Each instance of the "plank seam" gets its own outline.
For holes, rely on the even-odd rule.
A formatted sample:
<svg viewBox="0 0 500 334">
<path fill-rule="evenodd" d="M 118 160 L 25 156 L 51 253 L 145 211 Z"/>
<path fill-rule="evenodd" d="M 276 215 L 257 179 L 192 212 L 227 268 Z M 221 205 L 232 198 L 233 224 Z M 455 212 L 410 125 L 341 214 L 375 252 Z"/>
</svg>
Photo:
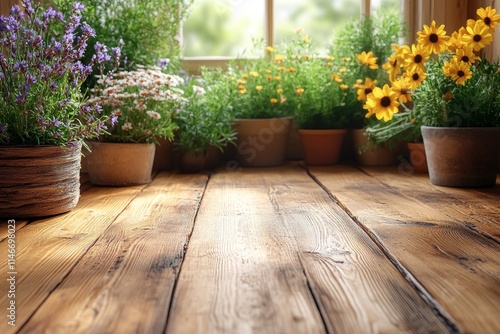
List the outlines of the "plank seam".
<svg viewBox="0 0 500 334">
<path fill-rule="evenodd" d="M 417 294 L 422 298 L 424 302 L 432 311 L 444 324 L 448 329 L 450 333 L 462 333 L 462 331 L 457 323 L 453 319 L 444 309 L 432 296 L 416 278 L 413 274 L 400 263 L 383 244 L 379 238 L 365 225 L 357 219 L 350 210 L 333 195 L 310 171 L 307 167 L 304 167 L 307 173 L 313 180 L 317 184 L 325 191 L 330 199 L 342 208 L 346 213 L 368 236 L 395 267 L 409 285 L 416 290 Z M 362 169 L 358 169 L 363 173 L 371 177 L 374 177 L 365 173 Z M 380 184 L 387 187 L 387 185 L 383 183 Z"/>
<path fill-rule="evenodd" d="M 172 312 L 175 300 L 176 291 L 180 275 L 181 275 L 182 269 L 188 249 L 191 237 L 194 231 L 195 226 L 196 222 L 200 209 L 203 199 L 205 196 L 207 188 L 212 176 L 213 172 L 208 173 L 206 182 L 201 196 L 197 204 L 196 211 L 195 215 L 194 215 L 191 229 L 188 234 L 183 247 L 183 251 L 178 269 L 176 273 L 174 283 L 172 289 L 172 293 L 171 298 L 168 305 L 168 312 L 165 324 L 162 333 L 167 333 L 168 325 L 172 316 Z"/>
</svg>

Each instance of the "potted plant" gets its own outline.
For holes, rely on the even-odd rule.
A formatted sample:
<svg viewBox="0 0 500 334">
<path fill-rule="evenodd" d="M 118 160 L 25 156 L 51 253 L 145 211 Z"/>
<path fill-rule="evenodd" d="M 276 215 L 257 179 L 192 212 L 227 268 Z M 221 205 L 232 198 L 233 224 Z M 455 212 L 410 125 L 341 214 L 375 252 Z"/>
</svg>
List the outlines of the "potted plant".
<svg viewBox="0 0 500 334">
<path fill-rule="evenodd" d="M 237 157 L 238 163 L 243 166 L 274 166 L 283 164 L 285 159 L 285 151 L 291 120 L 287 99 L 287 94 L 284 90 L 283 83 L 287 77 L 294 74 L 282 65 L 287 55 L 275 52 L 274 47 L 261 45 L 257 50 L 264 50 L 265 55 L 259 55 L 255 58 L 244 60 L 240 59 L 238 64 L 231 64 L 226 74 L 225 80 L 230 86 L 230 107 L 234 116 L 233 124 L 237 133 L 236 141 Z"/>
<path fill-rule="evenodd" d="M 228 108 L 229 101 L 228 96 L 225 92 L 226 85 L 220 81 L 222 74 L 221 69 L 211 69 L 203 68 L 201 80 L 192 80 L 186 89 L 187 102 L 185 107 L 174 115 L 174 121 L 179 128 L 174 143 L 176 150 L 180 152 L 180 167 L 183 172 L 199 172 L 205 169 L 215 168 L 219 163 L 224 149 L 229 143 L 233 143 L 236 135 L 232 125 L 232 116 Z"/>
<path fill-rule="evenodd" d="M 87 164 L 90 180 L 93 184 L 120 186 L 150 183 L 155 151 L 155 144 L 159 138 L 173 139 L 174 131 L 177 127 L 172 119 L 173 114 L 185 104 L 184 93 L 179 87 L 183 84 L 183 79 L 178 76 L 164 73 L 160 67 L 155 66 L 147 68 L 140 66 L 137 70 L 117 72 L 107 76 L 100 76 L 97 87 L 93 89 L 91 98 L 88 102 L 102 106 L 102 113 L 110 118 L 110 126 L 107 133 L 100 136 L 99 140 L 89 142 L 92 153 L 88 156 Z"/>
<path fill-rule="evenodd" d="M 65 18 L 63 14 L 50 8 L 46 9 L 30 0 L 22 1 L 22 8 L 16 5 L 12 6 L 9 17 L 0 17 L 0 154 L 0 211 L 2 216 L 17 217 L 29 217 L 53 215 L 69 211 L 77 204 L 79 196 L 80 153 L 83 140 L 98 136 L 106 131 L 107 116 L 100 113 L 99 105 L 85 102 L 85 97 L 79 89 L 96 64 L 102 69 L 111 58 L 105 45 L 97 44 L 89 63 L 82 63 L 80 59 L 86 51 L 87 42 L 96 32 L 87 24 L 81 21 L 82 4 L 75 3 L 69 17 Z M 59 25 L 63 27 L 64 35 L 55 34 L 53 28 Z M 120 48 L 113 48 L 115 60 L 119 58 Z"/>
<path fill-rule="evenodd" d="M 420 122 L 428 163 L 430 180 L 433 184 L 454 187 L 469 187 L 490 186 L 496 184 L 496 176 L 499 147 L 491 144 L 500 142 L 500 67 L 497 59 L 493 62 L 480 58 L 477 54 L 483 47 L 492 43 L 495 27 L 500 21 L 500 15 L 489 6 L 477 10 L 479 20 L 468 20 L 466 26 L 447 36 L 444 25 L 439 26 L 433 21 L 430 26 L 424 25 L 424 29 L 418 33 L 419 37 L 416 45 L 398 48 L 400 57 L 404 58 L 402 77 L 410 86 L 413 91 L 414 116 Z M 399 100 L 398 91 L 390 90 L 378 96 L 370 96 L 366 106 L 369 112 L 395 113 L 397 108 L 386 106 L 387 98 Z M 430 57 L 433 52 L 437 57 Z"/>
<path fill-rule="evenodd" d="M 341 148 L 349 118 L 345 106 L 345 93 L 346 87 L 340 81 L 333 63 L 333 57 L 329 56 L 323 57 L 312 51 L 312 43 L 309 37 L 303 33 L 301 29 L 297 29 L 295 38 L 288 42 L 284 46 L 286 57 L 283 66 L 294 76 L 288 76 L 283 82 L 284 91 L 288 92 L 288 107 L 294 117 L 302 145 L 306 165 L 327 165 L 336 163 L 339 158 Z"/>
<path fill-rule="evenodd" d="M 351 89 L 346 90 L 345 103 L 350 109 L 350 115 L 349 126 L 352 130 L 352 139 L 355 150 L 355 155 L 357 162 L 363 165 L 388 165 L 395 164 L 399 155 L 399 141 L 379 141 L 373 137 L 367 136 L 366 129 L 377 122 L 376 118 L 367 114 L 363 108 L 367 96 L 377 86 L 381 87 L 391 80 L 385 69 L 392 64 L 394 60 L 390 58 L 392 51 L 391 46 L 399 41 L 406 34 L 406 27 L 398 13 L 378 11 L 373 17 L 363 17 L 358 20 L 346 24 L 332 44 L 331 54 L 335 56 L 335 65 L 338 69 L 340 80 Z"/>
</svg>

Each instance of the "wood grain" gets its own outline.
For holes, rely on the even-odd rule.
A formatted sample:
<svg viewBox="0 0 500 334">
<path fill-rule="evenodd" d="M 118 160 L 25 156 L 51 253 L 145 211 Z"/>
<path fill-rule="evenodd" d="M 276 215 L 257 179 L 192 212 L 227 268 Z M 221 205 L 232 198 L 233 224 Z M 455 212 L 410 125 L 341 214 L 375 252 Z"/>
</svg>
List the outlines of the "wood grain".
<svg viewBox="0 0 500 334">
<path fill-rule="evenodd" d="M 51 294 L 30 320 L 19 333 L 161 333 L 165 328 L 173 288 L 194 221 L 195 216 L 208 178 L 204 175 L 176 175 L 162 173 L 139 194 L 133 200 L 83 257 L 60 286 Z"/>
<path fill-rule="evenodd" d="M 447 332 L 447 329 L 363 231 L 298 167 L 259 170 L 245 169 L 235 173 L 220 172 L 212 177 L 203 200 L 179 279 L 166 333 L 318 333 L 405 332 Z"/>
<path fill-rule="evenodd" d="M 465 332 L 478 333 L 500 333 L 500 324 L 497 311 L 500 307 L 500 245 L 494 240 L 472 230 L 443 213 L 438 209 L 418 201 L 407 195 L 408 189 L 399 191 L 395 184 L 382 182 L 352 167 L 346 166 L 336 166 L 327 168 L 310 168 L 311 172 L 341 204 L 361 225 L 404 272 L 407 276 L 427 297 L 431 301 L 436 300 L 435 308 L 440 312 L 448 313 Z M 428 194 L 436 196 L 436 202 L 443 197 L 429 185 Z M 423 186 L 429 183 L 422 181 Z"/>
<path fill-rule="evenodd" d="M 18 231 L 16 235 L 16 268 L 17 274 L 16 281 L 17 285 L 16 302 L 17 309 L 16 328 L 9 326 L 6 321 L 0 321 L 0 333 L 11 333 L 22 326 L 66 276 L 102 233 L 112 223 L 115 218 L 141 190 L 143 186 L 126 188 L 93 188 L 83 194 L 77 207 L 72 211 L 66 214 L 32 222 Z M 7 297 L 7 284 L 0 284 L 0 306 L 5 309 L 9 301 Z M 0 265 L 0 281 L 4 283 L 7 278 L 7 261 L 1 260 Z M 7 254 L 8 242 L 0 242 L 0 254 Z"/>
</svg>

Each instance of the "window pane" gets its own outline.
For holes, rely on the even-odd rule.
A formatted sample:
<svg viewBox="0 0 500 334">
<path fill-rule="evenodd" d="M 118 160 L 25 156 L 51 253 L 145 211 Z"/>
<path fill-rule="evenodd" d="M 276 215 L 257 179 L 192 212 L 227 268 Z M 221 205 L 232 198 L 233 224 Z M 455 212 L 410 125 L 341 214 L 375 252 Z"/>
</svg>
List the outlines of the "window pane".
<svg viewBox="0 0 500 334">
<path fill-rule="evenodd" d="M 295 35 L 295 30 L 300 27 L 312 40 L 313 46 L 318 52 L 323 53 L 328 49 L 328 45 L 331 44 L 338 30 L 347 22 L 360 17 L 361 5 L 361 1 L 345 0 L 275 0 L 275 43 L 278 44 L 284 40 L 288 40 Z"/>
<path fill-rule="evenodd" d="M 245 49 L 251 49 L 253 43 L 253 39 L 264 39 L 264 31 L 265 0 L 195 0 L 192 10 L 184 24 L 183 31 L 183 54 L 185 57 L 208 56 L 230 56 L 235 57 L 241 55 Z"/>
<path fill-rule="evenodd" d="M 376 12 L 377 10 L 382 9 L 385 11 L 388 10 L 397 12 L 401 12 L 401 1 L 399 0 L 372 0 L 371 3 L 371 9 L 372 13 Z"/>
</svg>

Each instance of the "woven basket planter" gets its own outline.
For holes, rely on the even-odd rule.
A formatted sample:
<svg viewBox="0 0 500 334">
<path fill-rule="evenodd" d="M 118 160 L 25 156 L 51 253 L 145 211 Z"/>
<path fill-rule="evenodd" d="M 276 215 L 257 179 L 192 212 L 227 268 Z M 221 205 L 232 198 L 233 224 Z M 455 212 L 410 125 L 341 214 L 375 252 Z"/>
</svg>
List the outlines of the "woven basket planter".
<svg viewBox="0 0 500 334">
<path fill-rule="evenodd" d="M 0 216 L 8 218 L 23 218 L 38 217 L 54 215 L 70 211 L 77 205 L 80 193 L 81 142 L 67 147 L 51 146 L 26 146 L 0 147 Z"/>
</svg>

